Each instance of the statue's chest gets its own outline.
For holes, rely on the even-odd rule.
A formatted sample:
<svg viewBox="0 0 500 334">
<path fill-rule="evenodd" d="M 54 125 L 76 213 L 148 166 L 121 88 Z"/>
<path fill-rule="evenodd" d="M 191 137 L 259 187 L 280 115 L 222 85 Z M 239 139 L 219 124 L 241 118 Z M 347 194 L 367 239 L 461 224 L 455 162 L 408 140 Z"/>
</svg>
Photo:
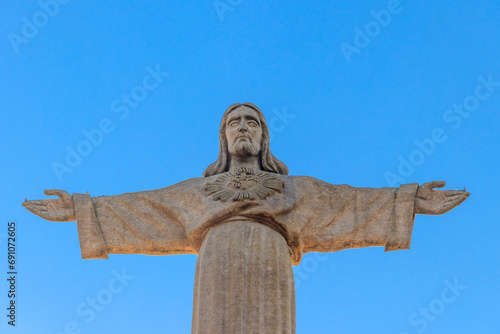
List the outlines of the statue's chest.
<svg viewBox="0 0 500 334">
<path fill-rule="evenodd" d="M 213 200 L 225 202 L 229 200 L 236 201 L 249 201 L 257 199 L 266 200 L 267 198 L 277 194 L 281 194 L 285 186 L 285 182 L 269 172 L 257 171 L 251 168 L 243 167 L 235 172 L 227 172 L 222 174 L 213 182 L 207 182 L 205 186 L 205 192 L 207 196 L 213 196 Z"/>
</svg>

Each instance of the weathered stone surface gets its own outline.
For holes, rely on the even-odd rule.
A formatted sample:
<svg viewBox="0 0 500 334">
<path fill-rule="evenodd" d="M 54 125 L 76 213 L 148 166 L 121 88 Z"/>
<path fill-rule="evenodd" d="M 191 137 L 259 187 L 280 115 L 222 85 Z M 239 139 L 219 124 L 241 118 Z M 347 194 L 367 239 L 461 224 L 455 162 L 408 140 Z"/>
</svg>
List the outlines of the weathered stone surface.
<svg viewBox="0 0 500 334">
<path fill-rule="evenodd" d="M 43 218 L 54 221 L 77 221 L 83 259 L 104 259 L 110 254 L 148 254 L 155 255 L 198 254 L 194 292 L 194 304 L 192 332 L 197 334 L 270 333 L 295 333 L 295 296 L 292 266 L 300 263 L 303 254 L 310 252 L 332 252 L 350 248 L 384 246 L 386 251 L 409 249 L 415 214 L 442 214 L 463 202 L 470 194 L 464 191 L 434 191 L 434 187 L 443 187 L 445 182 L 429 182 L 420 187 L 416 184 L 403 185 L 399 188 L 357 188 L 346 185 L 333 185 L 308 176 L 288 176 L 288 167 L 272 155 L 269 146 L 269 132 L 262 112 L 252 104 L 235 104 L 225 112 L 220 129 L 220 154 L 216 162 L 208 167 L 203 177 L 190 179 L 162 189 L 102 197 L 91 197 L 87 194 L 70 194 L 59 190 L 46 191 L 46 195 L 57 195 L 61 198 L 22 203 L 26 208 Z"/>
</svg>

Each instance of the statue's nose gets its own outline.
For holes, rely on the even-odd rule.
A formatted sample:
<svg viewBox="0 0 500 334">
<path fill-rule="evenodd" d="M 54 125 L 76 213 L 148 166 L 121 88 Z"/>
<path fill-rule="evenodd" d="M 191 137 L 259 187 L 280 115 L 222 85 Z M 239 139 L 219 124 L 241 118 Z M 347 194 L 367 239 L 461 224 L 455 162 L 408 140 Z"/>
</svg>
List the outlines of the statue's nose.
<svg viewBox="0 0 500 334">
<path fill-rule="evenodd" d="M 242 121 L 240 124 L 239 130 L 242 131 L 246 131 L 248 130 L 247 125 L 245 121 Z"/>
</svg>

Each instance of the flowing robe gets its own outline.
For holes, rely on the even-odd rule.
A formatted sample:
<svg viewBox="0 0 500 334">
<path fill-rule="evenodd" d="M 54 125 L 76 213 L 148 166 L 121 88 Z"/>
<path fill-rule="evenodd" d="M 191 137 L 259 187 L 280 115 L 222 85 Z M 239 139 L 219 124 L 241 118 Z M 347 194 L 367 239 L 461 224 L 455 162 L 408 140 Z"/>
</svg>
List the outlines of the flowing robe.
<svg viewBox="0 0 500 334">
<path fill-rule="evenodd" d="M 274 333 L 295 334 L 295 291 L 292 265 L 298 265 L 303 254 L 310 252 L 332 252 L 350 248 L 385 246 L 385 251 L 409 249 L 414 219 L 414 202 L 418 184 L 403 185 L 399 188 L 357 188 L 346 185 L 333 185 L 311 177 L 271 174 L 285 182 L 284 190 L 265 199 L 222 202 L 207 194 L 205 188 L 207 183 L 216 181 L 217 176 L 190 179 L 162 189 L 102 197 L 91 197 L 87 194 L 74 194 L 73 198 L 83 259 L 105 259 L 110 254 L 146 254 L 153 255 L 198 254 L 194 291 L 192 334 Z"/>
</svg>

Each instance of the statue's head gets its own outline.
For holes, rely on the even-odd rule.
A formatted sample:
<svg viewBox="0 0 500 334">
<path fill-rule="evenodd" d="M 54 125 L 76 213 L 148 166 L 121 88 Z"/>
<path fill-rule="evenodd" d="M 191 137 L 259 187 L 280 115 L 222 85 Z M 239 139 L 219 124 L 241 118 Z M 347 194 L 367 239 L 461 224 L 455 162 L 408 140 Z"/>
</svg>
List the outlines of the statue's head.
<svg viewBox="0 0 500 334">
<path fill-rule="evenodd" d="M 231 157 L 238 157 L 243 159 L 250 156 L 259 156 L 262 170 L 269 172 L 288 175 L 288 169 L 286 165 L 275 157 L 271 152 L 269 131 L 266 120 L 261 110 L 256 106 L 250 103 L 237 103 L 230 106 L 224 114 L 221 122 L 219 134 L 220 146 L 220 151 L 217 161 L 210 165 L 202 175 L 207 177 L 229 171 L 230 162 Z"/>
</svg>

